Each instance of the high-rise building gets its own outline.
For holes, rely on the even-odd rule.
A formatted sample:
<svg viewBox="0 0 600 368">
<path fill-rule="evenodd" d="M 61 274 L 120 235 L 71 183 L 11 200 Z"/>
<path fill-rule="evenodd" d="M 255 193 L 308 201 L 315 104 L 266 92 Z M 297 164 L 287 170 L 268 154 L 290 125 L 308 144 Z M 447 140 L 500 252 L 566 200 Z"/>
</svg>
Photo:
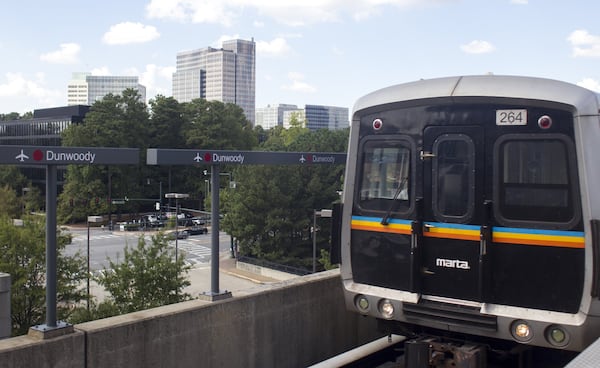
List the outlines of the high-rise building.
<svg viewBox="0 0 600 368">
<path fill-rule="evenodd" d="M 173 76 L 173 97 L 180 102 L 188 102 L 197 98 L 235 104 L 242 108 L 247 119 L 254 124 L 255 120 L 255 43 L 253 39 L 249 40 L 234 40 L 224 41 L 220 50 L 210 47 L 177 53 L 176 70 Z"/>
<path fill-rule="evenodd" d="M 269 129 L 273 128 L 277 126 L 283 126 L 283 117 L 285 111 L 289 111 L 298 110 L 298 107 L 296 105 L 284 104 L 278 104 L 276 105 L 269 105 L 266 107 L 260 108 L 256 108 L 256 115 L 255 125 L 257 126 L 261 125 L 263 129 Z"/>
<path fill-rule="evenodd" d="M 305 109 L 285 111 L 283 117 L 283 125 L 286 129 L 290 127 L 290 121 L 293 116 L 306 124 L 302 124 L 311 130 L 326 129 L 334 130 L 348 128 L 349 126 L 349 112 L 348 108 L 331 106 L 309 105 L 305 105 Z"/>
<path fill-rule="evenodd" d="M 123 91 L 129 88 L 137 90 L 140 95 L 140 99 L 145 102 L 146 100 L 146 87 L 140 84 L 137 76 L 94 76 L 89 73 L 83 73 L 79 72 L 72 74 L 72 79 L 69 83 L 68 88 L 68 105 L 91 105 L 96 101 L 101 99 L 108 94 L 122 94 Z"/>
</svg>

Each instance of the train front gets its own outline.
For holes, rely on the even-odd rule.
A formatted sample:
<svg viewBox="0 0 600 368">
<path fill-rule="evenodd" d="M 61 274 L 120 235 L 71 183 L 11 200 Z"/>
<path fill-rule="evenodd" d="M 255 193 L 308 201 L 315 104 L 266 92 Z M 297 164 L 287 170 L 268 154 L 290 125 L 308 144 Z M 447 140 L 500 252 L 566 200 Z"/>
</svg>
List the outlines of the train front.
<svg viewBox="0 0 600 368">
<path fill-rule="evenodd" d="M 581 351 L 600 335 L 598 300 L 600 289 L 598 278 L 598 217 L 592 186 L 598 183 L 590 160 L 600 138 L 597 99 L 591 92 L 565 83 L 534 78 L 483 76 L 434 79 L 387 88 L 366 96 L 357 103 L 352 122 L 341 220 L 341 270 L 347 306 L 351 310 L 380 319 L 390 332 L 423 332 L 475 340 L 486 337 L 545 347 Z"/>
</svg>

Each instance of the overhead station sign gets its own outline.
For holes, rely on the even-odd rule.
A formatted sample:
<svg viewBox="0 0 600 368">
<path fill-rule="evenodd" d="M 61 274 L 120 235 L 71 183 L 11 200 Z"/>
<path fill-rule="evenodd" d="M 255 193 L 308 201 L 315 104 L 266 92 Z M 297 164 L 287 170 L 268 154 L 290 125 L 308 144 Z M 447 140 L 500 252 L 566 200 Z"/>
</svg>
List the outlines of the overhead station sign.
<svg viewBox="0 0 600 368">
<path fill-rule="evenodd" d="M 174 149 L 156 149 L 152 148 L 147 150 L 147 165 L 194 165 L 198 164 L 213 165 L 229 164 L 248 165 L 272 164 L 287 165 L 314 165 L 312 164 L 324 165 L 345 164 L 346 158 L 346 153 L 310 152 L 285 152 L 263 151 L 237 151 Z"/>
<path fill-rule="evenodd" d="M 139 149 L 129 148 L 107 148 L 85 147 L 38 146 L 32 146 L 4 145 L 0 147 L 0 164 L 33 165 L 67 165 L 71 164 L 82 165 L 132 164 L 139 164 Z"/>
</svg>

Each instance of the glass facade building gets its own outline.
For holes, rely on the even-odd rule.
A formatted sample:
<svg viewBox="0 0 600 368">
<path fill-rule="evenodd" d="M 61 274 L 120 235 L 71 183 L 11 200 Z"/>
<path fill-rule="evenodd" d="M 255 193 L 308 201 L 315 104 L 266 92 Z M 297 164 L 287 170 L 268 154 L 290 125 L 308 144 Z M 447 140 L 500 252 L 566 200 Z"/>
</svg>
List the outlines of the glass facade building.
<svg viewBox="0 0 600 368">
<path fill-rule="evenodd" d="M 84 105 L 75 105 L 71 106 L 34 110 L 33 118 L 8 121 L 0 121 L 0 145 L 41 146 L 61 146 L 61 132 L 73 124 L 80 124 L 91 107 Z M 43 186 L 45 182 L 45 166 L 41 165 L 39 167 L 28 165 L 20 168 L 23 173 L 34 183 Z M 62 183 L 65 171 L 64 167 L 59 166 L 57 172 L 57 178 L 60 184 Z"/>
<path fill-rule="evenodd" d="M 125 90 L 130 88 L 138 91 L 141 100 L 146 102 L 146 87 L 140 84 L 137 76 L 94 76 L 89 73 L 72 73 L 72 79 L 69 83 L 67 92 L 68 98 L 67 105 L 92 105 L 95 101 L 100 100 L 108 94 L 119 95 Z"/>
<path fill-rule="evenodd" d="M 283 125 L 286 129 L 290 127 L 290 119 L 294 115 L 301 120 L 304 120 L 307 128 L 311 130 L 326 129 L 334 130 L 348 128 L 349 126 L 349 112 L 348 108 L 330 106 L 312 105 L 305 105 L 304 110 L 293 110 L 284 112 Z"/>
<path fill-rule="evenodd" d="M 230 40 L 223 42 L 221 50 L 210 47 L 202 49 L 181 52 L 177 54 L 176 70 L 173 76 L 173 97 L 180 102 L 189 102 L 194 99 L 201 98 L 211 101 L 220 101 L 224 103 L 233 103 L 242 108 L 247 119 L 254 124 L 255 116 L 255 40 L 248 41 L 244 40 Z"/>
<path fill-rule="evenodd" d="M 273 128 L 277 126 L 283 126 L 284 116 L 284 112 L 289 111 L 294 111 L 299 109 L 296 105 L 284 104 L 272 105 L 274 106 L 269 105 L 266 107 L 256 109 L 255 120 L 255 125 L 257 126 L 261 125 L 264 130 Z"/>
</svg>

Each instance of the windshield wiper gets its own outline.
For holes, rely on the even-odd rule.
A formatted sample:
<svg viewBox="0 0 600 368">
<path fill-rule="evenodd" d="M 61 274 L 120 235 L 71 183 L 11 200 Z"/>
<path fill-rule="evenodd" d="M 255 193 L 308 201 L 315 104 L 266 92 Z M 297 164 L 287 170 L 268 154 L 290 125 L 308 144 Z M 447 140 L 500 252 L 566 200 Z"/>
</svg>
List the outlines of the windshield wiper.
<svg viewBox="0 0 600 368">
<path fill-rule="evenodd" d="M 390 217 L 395 205 L 396 205 L 396 201 L 398 197 L 404 188 L 403 188 L 406 183 L 408 179 L 408 177 L 404 177 L 400 183 L 392 199 L 392 202 L 384 217 L 382 219 L 380 223 L 383 225 L 388 225 Z"/>
</svg>

